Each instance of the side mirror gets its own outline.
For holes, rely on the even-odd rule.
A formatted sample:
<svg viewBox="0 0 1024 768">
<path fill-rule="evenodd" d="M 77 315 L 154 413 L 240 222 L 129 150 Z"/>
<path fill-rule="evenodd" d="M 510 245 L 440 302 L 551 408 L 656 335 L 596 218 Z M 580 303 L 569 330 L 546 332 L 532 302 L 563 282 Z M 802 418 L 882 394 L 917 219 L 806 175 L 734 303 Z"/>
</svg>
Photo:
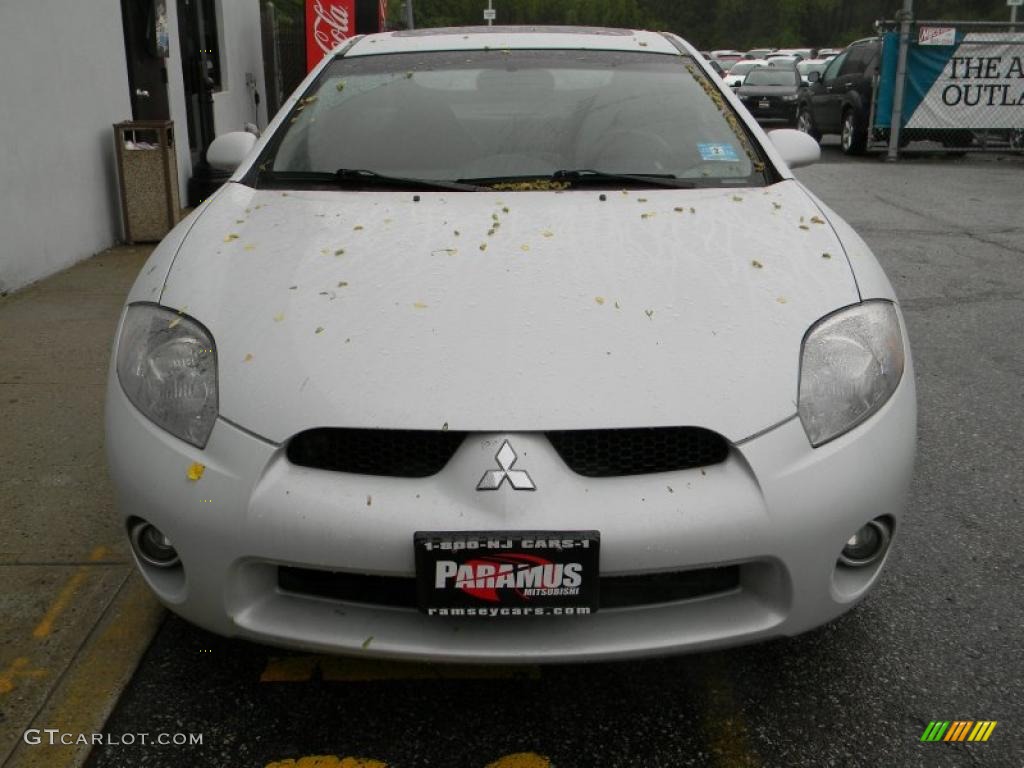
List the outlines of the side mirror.
<svg viewBox="0 0 1024 768">
<path fill-rule="evenodd" d="M 793 129 L 779 129 L 770 132 L 768 136 L 786 164 L 791 169 L 807 166 L 817 162 L 820 158 L 820 147 L 817 141 L 806 133 Z"/>
<path fill-rule="evenodd" d="M 218 170 L 234 172 L 245 159 L 256 143 L 257 139 L 253 134 L 244 131 L 227 133 L 216 137 L 207 149 L 206 158 L 209 165 Z"/>
<path fill-rule="evenodd" d="M 807 77 L 808 82 L 811 84 L 815 83 L 821 80 L 821 73 L 817 71 L 811 71 Z"/>
</svg>

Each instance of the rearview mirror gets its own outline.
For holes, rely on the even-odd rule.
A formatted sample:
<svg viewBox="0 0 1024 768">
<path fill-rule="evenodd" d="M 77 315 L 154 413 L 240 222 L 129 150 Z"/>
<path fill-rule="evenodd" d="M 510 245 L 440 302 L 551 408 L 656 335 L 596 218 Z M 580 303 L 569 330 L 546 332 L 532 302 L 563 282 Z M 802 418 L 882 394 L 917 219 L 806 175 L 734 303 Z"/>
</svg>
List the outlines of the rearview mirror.
<svg viewBox="0 0 1024 768">
<path fill-rule="evenodd" d="M 251 133 L 242 131 L 226 133 L 216 137 L 207 150 L 206 155 L 207 162 L 215 169 L 223 171 L 235 171 L 252 149 L 258 139 Z"/>
<path fill-rule="evenodd" d="M 793 129 L 779 129 L 770 132 L 768 136 L 786 164 L 791 169 L 807 166 L 817 162 L 820 158 L 820 146 L 816 140 L 804 132 Z"/>
</svg>

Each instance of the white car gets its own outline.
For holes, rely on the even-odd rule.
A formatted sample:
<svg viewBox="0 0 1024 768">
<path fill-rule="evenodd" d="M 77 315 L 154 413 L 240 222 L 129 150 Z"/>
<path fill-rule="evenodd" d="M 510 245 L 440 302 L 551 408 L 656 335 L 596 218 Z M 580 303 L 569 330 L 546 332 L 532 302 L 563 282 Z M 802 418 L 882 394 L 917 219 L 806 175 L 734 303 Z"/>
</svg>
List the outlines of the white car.
<svg viewBox="0 0 1024 768">
<path fill-rule="evenodd" d="M 798 59 L 808 59 L 813 58 L 814 53 L 814 49 L 808 48 L 791 48 L 787 49 L 780 49 L 775 52 L 776 55 L 782 55 L 794 57 Z"/>
<path fill-rule="evenodd" d="M 771 67 L 780 67 L 795 68 L 802 59 L 799 55 L 783 54 L 772 54 L 766 58 L 767 65 Z"/>
<path fill-rule="evenodd" d="M 827 67 L 831 59 L 806 59 L 797 63 L 796 67 L 801 77 L 801 81 L 805 86 L 810 84 L 809 78 L 812 72 L 817 72 L 820 76 Z"/>
<path fill-rule="evenodd" d="M 284 646 L 380 657 L 485 662 L 596 660 L 707 649 L 805 632 L 849 610 L 875 584 L 899 527 L 915 451 L 915 385 L 904 323 L 893 289 L 863 240 L 791 175 L 791 169 L 818 159 L 816 142 L 790 129 L 766 135 L 687 43 L 672 35 L 644 31 L 495 28 L 390 33 L 356 38 L 322 61 L 262 135 L 227 134 L 208 148 L 212 165 L 238 167 L 231 179 L 159 244 L 131 290 L 116 335 L 106 403 L 106 443 L 121 519 L 141 574 L 169 609 L 213 632 Z"/>
<path fill-rule="evenodd" d="M 728 87 L 735 89 L 741 87 L 746 77 L 750 72 L 759 67 L 768 66 L 768 62 L 763 59 L 753 59 L 740 61 L 733 65 L 727 73 L 724 82 Z"/>
</svg>

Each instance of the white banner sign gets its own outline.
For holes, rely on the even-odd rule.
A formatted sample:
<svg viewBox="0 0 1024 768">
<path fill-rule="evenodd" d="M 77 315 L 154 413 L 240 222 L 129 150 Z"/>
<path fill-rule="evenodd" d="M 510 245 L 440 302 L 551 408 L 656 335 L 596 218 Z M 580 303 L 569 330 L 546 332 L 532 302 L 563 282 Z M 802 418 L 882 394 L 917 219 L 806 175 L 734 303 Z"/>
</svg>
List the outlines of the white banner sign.
<svg viewBox="0 0 1024 768">
<path fill-rule="evenodd" d="M 907 123 L 907 128 L 1024 129 L 1024 33 L 992 32 L 967 34 L 946 61 L 941 72 L 931 85 Z M 908 75 L 912 85 L 923 77 L 929 80 L 927 62 L 915 56 Z M 926 58 L 922 47 L 918 55 Z"/>
</svg>

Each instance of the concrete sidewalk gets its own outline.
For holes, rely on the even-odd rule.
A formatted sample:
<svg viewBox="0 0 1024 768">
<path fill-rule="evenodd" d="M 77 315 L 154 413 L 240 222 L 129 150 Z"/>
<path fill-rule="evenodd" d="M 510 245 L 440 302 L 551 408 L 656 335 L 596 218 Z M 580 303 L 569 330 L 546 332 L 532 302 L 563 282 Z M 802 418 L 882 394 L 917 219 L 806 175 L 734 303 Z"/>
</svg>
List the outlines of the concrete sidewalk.
<svg viewBox="0 0 1024 768">
<path fill-rule="evenodd" d="M 88 755 L 89 746 L 56 747 L 27 745 L 22 738 L 27 728 L 56 728 L 72 734 L 98 732 L 159 623 L 162 611 L 133 571 L 124 533 L 116 522 L 103 449 L 103 399 L 111 342 L 124 297 L 152 248 L 114 248 L 13 295 L 0 298 L 0 490 L 0 766 L 62 766 L 79 764 Z"/>
</svg>

